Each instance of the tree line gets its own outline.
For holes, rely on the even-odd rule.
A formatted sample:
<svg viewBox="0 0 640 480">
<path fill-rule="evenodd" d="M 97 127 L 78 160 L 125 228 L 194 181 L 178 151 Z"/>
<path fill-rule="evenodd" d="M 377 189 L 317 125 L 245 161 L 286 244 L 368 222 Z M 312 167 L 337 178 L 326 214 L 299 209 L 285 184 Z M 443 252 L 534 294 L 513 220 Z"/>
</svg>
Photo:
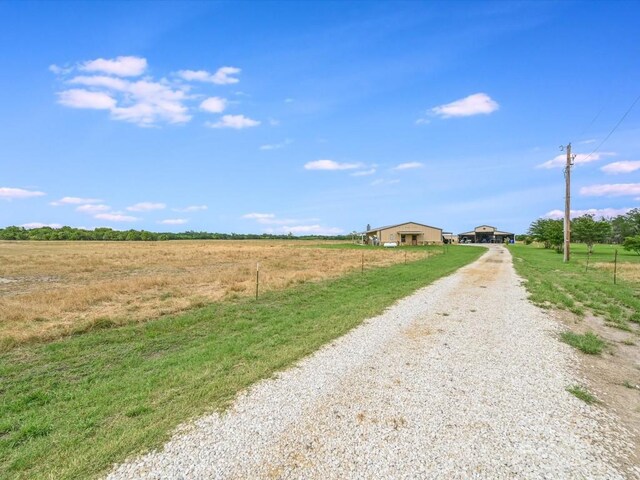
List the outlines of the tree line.
<svg viewBox="0 0 640 480">
<path fill-rule="evenodd" d="M 602 243 L 623 245 L 625 249 L 634 251 L 640 255 L 640 209 L 634 208 L 625 214 L 610 218 L 597 218 L 591 214 L 586 214 L 571 220 L 571 241 L 585 243 L 591 253 L 595 244 Z M 526 244 L 534 240 L 542 243 L 545 248 L 554 248 L 559 252 L 563 250 L 564 236 L 564 225 L 562 220 L 540 218 L 531 223 L 527 234 L 521 238 Z"/>
<path fill-rule="evenodd" d="M 316 235 L 295 236 L 291 233 L 287 234 L 253 234 L 219 233 L 188 231 L 180 233 L 165 232 L 161 233 L 142 230 L 130 230 L 122 231 L 104 227 L 91 230 L 77 228 L 66 226 L 59 228 L 44 227 L 28 229 L 16 225 L 0 229 L 0 240 L 61 240 L 94 241 L 156 241 L 179 240 L 198 240 L 202 239 L 213 240 L 237 240 L 270 239 L 287 240 L 291 239 L 310 240 L 345 240 L 349 238 L 344 235 L 334 235 L 330 236 Z"/>
</svg>

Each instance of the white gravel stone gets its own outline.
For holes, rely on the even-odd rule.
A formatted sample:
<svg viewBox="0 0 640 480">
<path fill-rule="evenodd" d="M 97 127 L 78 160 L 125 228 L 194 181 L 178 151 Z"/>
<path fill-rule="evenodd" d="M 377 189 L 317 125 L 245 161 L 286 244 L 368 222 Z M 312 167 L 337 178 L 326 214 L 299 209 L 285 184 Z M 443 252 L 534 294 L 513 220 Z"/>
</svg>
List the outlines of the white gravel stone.
<svg viewBox="0 0 640 480">
<path fill-rule="evenodd" d="M 263 381 L 241 394 L 225 415 L 210 414 L 183 428 L 161 449 L 114 468 L 107 479 L 177 479 L 280 478 L 284 479 L 461 478 L 626 478 L 616 467 L 611 452 L 622 453 L 629 447 L 623 431 L 600 408 L 586 405 L 566 392 L 566 386 L 583 381 L 575 376 L 576 353 L 556 339 L 559 327 L 549 315 L 531 304 L 512 267 L 510 253 L 502 246 L 492 246 L 480 260 L 394 304 L 391 308 L 272 379 Z"/>
</svg>

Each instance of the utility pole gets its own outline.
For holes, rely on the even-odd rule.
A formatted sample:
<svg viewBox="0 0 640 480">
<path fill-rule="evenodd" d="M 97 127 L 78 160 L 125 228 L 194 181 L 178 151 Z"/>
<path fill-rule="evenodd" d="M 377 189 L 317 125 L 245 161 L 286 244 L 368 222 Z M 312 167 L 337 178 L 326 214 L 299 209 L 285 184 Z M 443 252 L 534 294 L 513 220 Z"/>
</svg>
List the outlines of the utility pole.
<svg viewBox="0 0 640 480">
<path fill-rule="evenodd" d="M 564 171 L 566 184 L 564 221 L 564 255 L 563 260 L 566 264 L 570 259 L 570 241 L 571 235 L 570 212 L 570 177 L 571 167 L 573 164 L 573 158 L 571 154 L 571 142 L 566 147 L 566 166 Z"/>
</svg>

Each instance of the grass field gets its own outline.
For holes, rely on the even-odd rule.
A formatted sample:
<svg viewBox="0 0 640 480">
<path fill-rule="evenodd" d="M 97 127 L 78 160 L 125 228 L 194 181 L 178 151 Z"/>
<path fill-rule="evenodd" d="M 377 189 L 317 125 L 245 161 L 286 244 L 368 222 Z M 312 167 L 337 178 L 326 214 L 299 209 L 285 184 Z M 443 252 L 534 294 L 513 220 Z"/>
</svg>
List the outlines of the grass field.
<svg viewBox="0 0 640 480">
<path fill-rule="evenodd" d="M 580 316 L 590 312 L 605 319 L 609 325 L 628 330 L 640 321 L 640 256 L 611 245 L 595 245 L 594 254 L 588 257 L 586 245 L 572 244 L 572 257 L 569 263 L 563 263 L 563 256 L 550 249 L 544 249 L 538 246 L 513 245 L 509 247 L 514 257 L 514 265 L 519 274 L 528 280 L 527 287 L 531 294 L 531 300 L 543 307 L 553 307 L 568 310 Z M 618 281 L 616 286 L 613 282 L 613 268 L 614 252 L 618 248 Z M 587 258 L 589 258 L 589 268 L 587 269 Z"/>
<path fill-rule="evenodd" d="M 347 274 L 337 278 L 294 285 L 289 288 L 267 292 L 258 301 L 245 297 L 232 298 L 178 315 L 75 335 L 48 342 L 22 344 L 0 355 L 0 478 L 34 479 L 43 478 L 91 478 L 107 471 L 114 462 L 121 462 L 128 456 L 162 444 L 180 423 L 208 412 L 224 409 L 239 391 L 289 365 L 358 325 L 364 319 L 379 313 L 396 300 L 474 260 L 485 250 L 472 247 L 450 247 L 448 253 L 425 258 L 424 251 L 419 260 Z M 346 258 L 347 250 L 337 252 Z"/>
<path fill-rule="evenodd" d="M 440 253 L 443 249 L 423 247 L 416 249 L 393 250 L 333 244 L 332 250 L 319 247 L 332 245 L 310 245 L 305 242 L 259 241 L 92 242 L 0 242 L 0 349 L 34 340 L 51 339 L 96 328 L 149 319 L 186 310 L 229 298 L 254 295 L 256 261 L 261 263 L 261 291 L 277 290 L 304 282 L 333 278 L 361 268 L 362 255 L 364 251 L 366 268 L 385 266 L 401 262 L 415 260 L 425 255 Z"/>
</svg>

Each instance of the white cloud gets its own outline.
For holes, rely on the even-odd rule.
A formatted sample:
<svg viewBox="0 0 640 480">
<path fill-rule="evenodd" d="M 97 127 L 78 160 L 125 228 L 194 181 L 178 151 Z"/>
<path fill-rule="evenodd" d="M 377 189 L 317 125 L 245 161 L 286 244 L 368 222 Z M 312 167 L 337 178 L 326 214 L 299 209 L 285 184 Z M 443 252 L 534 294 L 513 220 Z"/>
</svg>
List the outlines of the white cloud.
<svg viewBox="0 0 640 480">
<path fill-rule="evenodd" d="M 5 199 L 9 200 L 16 199 L 21 199 L 42 196 L 46 195 L 44 192 L 29 190 L 18 188 L 4 187 L 0 187 L 0 199 Z"/>
<path fill-rule="evenodd" d="M 403 170 L 421 168 L 425 165 L 419 162 L 408 162 L 406 163 L 402 163 L 393 168 L 393 170 L 399 170 L 397 171 Z"/>
<path fill-rule="evenodd" d="M 104 220 L 116 222 L 131 222 L 139 220 L 139 218 L 132 216 L 126 215 L 119 213 L 116 212 L 112 213 L 104 213 L 96 214 L 93 218 Z"/>
<path fill-rule="evenodd" d="M 640 170 L 640 161 L 621 161 L 617 162 L 614 162 L 601 167 L 602 171 L 609 174 L 613 174 L 630 173 L 637 170 Z"/>
<path fill-rule="evenodd" d="M 241 68 L 225 66 L 220 68 L 213 74 L 204 70 L 193 71 L 195 70 L 182 70 L 177 72 L 178 76 L 188 81 L 198 81 L 212 83 L 221 85 L 238 83 L 239 79 L 233 76 L 241 72 Z"/>
<path fill-rule="evenodd" d="M 37 222 L 33 222 L 29 223 L 23 224 L 20 226 L 26 229 L 34 229 L 38 228 L 49 227 L 55 229 L 63 228 L 62 227 L 62 225 L 57 223 L 51 223 L 49 224 Z"/>
<path fill-rule="evenodd" d="M 91 72 L 98 72 L 105 73 L 122 77 L 138 76 L 143 74 L 147 67 L 147 60 L 144 58 L 132 56 L 120 56 L 114 59 L 105 59 L 101 58 L 85 62 L 80 66 L 80 70 Z"/>
<path fill-rule="evenodd" d="M 292 98 L 287 98 L 283 101 L 286 103 L 293 103 L 295 100 Z"/>
<path fill-rule="evenodd" d="M 390 180 L 378 179 L 373 181 L 370 185 L 373 186 L 391 185 L 400 183 L 400 180 L 396 179 Z"/>
<path fill-rule="evenodd" d="M 363 170 L 354 172 L 349 175 L 353 176 L 369 176 L 375 174 L 377 170 L 375 169 L 377 168 L 372 168 L 368 170 Z"/>
<path fill-rule="evenodd" d="M 228 128 L 241 129 L 260 125 L 261 122 L 244 116 L 245 115 L 223 115 L 220 121 L 216 122 L 206 122 L 205 125 L 212 128 Z"/>
<path fill-rule="evenodd" d="M 580 190 L 580 195 L 591 196 L 627 196 L 640 195 L 640 183 L 627 183 L 625 184 L 606 184 L 594 185 L 586 187 L 582 187 Z"/>
<path fill-rule="evenodd" d="M 103 201 L 99 199 L 86 198 L 76 197 L 63 197 L 61 200 L 54 201 L 49 204 L 53 206 L 72 205 L 77 205 L 86 204 L 99 203 Z"/>
<path fill-rule="evenodd" d="M 257 223 L 265 225 L 288 225 L 319 221 L 315 218 L 300 219 L 278 218 L 275 214 L 269 213 L 250 213 L 242 216 L 242 218 L 246 219 L 255 220 Z"/>
<path fill-rule="evenodd" d="M 180 212 L 190 212 L 203 211 L 208 209 L 208 205 L 191 205 L 193 206 L 189 206 L 182 208 L 176 208 L 172 209 L 173 211 Z"/>
<path fill-rule="evenodd" d="M 317 225 L 301 225 L 285 226 L 280 229 L 283 233 L 288 232 L 297 235 L 309 235 L 313 234 L 318 235 L 338 235 L 343 233 L 342 229 L 335 227 L 325 227 L 315 224 Z"/>
<path fill-rule="evenodd" d="M 431 120 L 426 118 L 419 118 L 414 122 L 418 125 L 424 124 L 428 124 L 431 123 Z"/>
<path fill-rule="evenodd" d="M 575 154 L 574 165 L 584 164 L 589 163 L 600 160 L 604 157 L 609 156 L 613 156 L 617 155 L 613 152 L 599 152 L 601 153 L 585 154 Z M 541 164 L 537 165 L 537 168 L 545 168 L 547 169 L 564 167 L 566 164 L 566 153 L 563 153 Z"/>
<path fill-rule="evenodd" d="M 130 211 L 139 212 L 143 212 L 157 210 L 161 210 L 166 208 L 166 204 L 162 203 L 146 202 L 141 202 L 134 205 L 126 207 L 126 210 Z"/>
<path fill-rule="evenodd" d="M 304 168 L 308 170 L 345 170 L 356 169 L 362 167 L 362 164 L 358 163 L 340 163 L 333 160 L 323 159 L 309 162 L 304 165 Z"/>
<path fill-rule="evenodd" d="M 431 114 L 444 118 L 461 117 L 471 116 L 481 114 L 489 114 L 499 109 L 499 105 L 485 93 L 477 93 L 450 103 L 434 107 L 430 111 Z"/>
<path fill-rule="evenodd" d="M 159 224 L 170 225 L 180 225 L 184 224 L 188 222 L 188 219 L 178 218 L 176 219 L 168 219 L 162 220 L 158 222 Z"/>
<path fill-rule="evenodd" d="M 273 144 L 266 144 L 259 147 L 260 150 L 272 150 L 284 148 L 284 147 L 294 142 L 290 139 L 286 139 L 282 142 Z"/>
<path fill-rule="evenodd" d="M 131 82 L 119 78 L 97 75 L 95 76 L 77 76 L 68 81 L 69 83 L 95 87 L 103 87 L 111 90 L 122 91 L 126 91 Z"/>
<path fill-rule="evenodd" d="M 64 91 L 58 92 L 58 103 L 71 108 L 101 109 L 110 110 L 116 106 L 116 100 L 109 95 L 103 92 L 97 92 L 81 89 L 72 89 Z"/>
<path fill-rule="evenodd" d="M 260 223 L 271 223 L 271 221 L 275 219 L 275 214 L 269 213 L 250 213 L 242 216 L 242 218 L 246 219 L 250 219 L 258 221 Z"/>
<path fill-rule="evenodd" d="M 86 205 L 81 205 L 76 208 L 76 211 L 89 214 L 94 214 L 111 210 L 112 209 L 108 205 L 100 204 L 84 204 Z"/>
<path fill-rule="evenodd" d="M 130 102 L 130 105 L 112 108 L 111 113 L 113 118 L 138 124 L 140 126 L 148 126 L 162 120 L 171 123 L 186 123 L 192 118 L 183 102 L 188 98 L 184 90 L 173 89 L 162 83 L 142 80 L 128 85 L 126 94 L 123 98 L 123 102 Z"/>
<path fill-rule="evenodd" d="M 72 69 L 74 68 L 65 67 L 61 67 L 55 64 L 53 64 L 48 67 L 48 70 L 57 75 L 64 75 L 69 73 L 74 70 Z"/>
<path fill-rule="evenodd" d="M 608 218 L 626 214 L 632 208 L 607 208 L 599 209 L 591 208 L 593 209 L 575 210 L 570 210 L 570 217 L 573 218 L 579 217 L 586 214 L 590 214 L 597 218 L 603 217 Z M 564 219 L 564 211 L 557 209 L 555 210 L 551 210 L 542 217 L 554 219 Z"/>
<path fill-rule="evenodd" d="M 227 105 L 227 101 L 223 98 L 217 97 L 210 97 L 202 101 L 200 105 L 200 109 L 213 113 L 222 113 L 225 109 Z"/>
</svg>

